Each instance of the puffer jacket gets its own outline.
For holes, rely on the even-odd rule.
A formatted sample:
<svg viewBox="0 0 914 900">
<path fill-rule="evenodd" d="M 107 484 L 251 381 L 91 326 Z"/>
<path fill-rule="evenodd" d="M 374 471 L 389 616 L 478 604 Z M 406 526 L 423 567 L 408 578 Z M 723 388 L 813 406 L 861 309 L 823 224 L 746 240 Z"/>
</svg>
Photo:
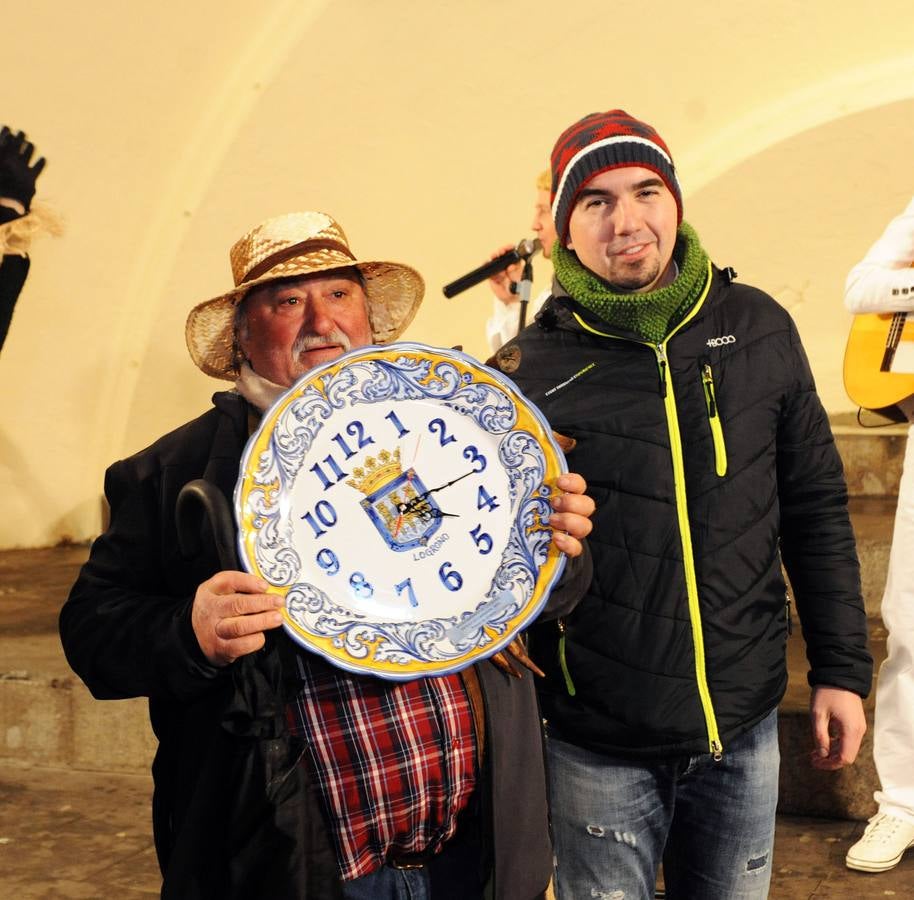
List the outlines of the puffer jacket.
<svg viewBox="0 0 914 900">
<path fill-rule="evenodd" d="M 838 686 L 866 696 L 873 662 L 866 646 L 866 622 L 842 465 L 795 326 L 789 314 L 763 291 L 731 282 L 731 274 L 710 266 L 706 291 L 687 317 L 660 346 L 617 332 L 585 311 L 555 283 L 554 296 L 535 322 L 496 355 L 496 362 L 542 410 L 555 430 L 578 439 L 568 466 L 585 477 L 597 508 L 590 542 L 595 574 L 587 596 L 567 618 L 535 628 L 533 653 L 548 674 L 541 700 L 551 729 L 563 739 L 599 752 L 633 758 L 725 751 L 727 743 L 760 721 L 780 701 L 786 686 L 785 646 L 791 613 L 781 563 L 788 573 L 807 645 L 810 683 Z"/>
</svg>

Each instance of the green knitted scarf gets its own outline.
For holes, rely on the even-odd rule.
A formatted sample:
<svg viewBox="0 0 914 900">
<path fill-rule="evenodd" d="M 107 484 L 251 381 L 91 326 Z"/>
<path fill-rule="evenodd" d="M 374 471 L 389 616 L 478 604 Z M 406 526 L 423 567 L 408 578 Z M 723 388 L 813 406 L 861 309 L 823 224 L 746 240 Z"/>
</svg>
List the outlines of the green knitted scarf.
<svg viewBox="0 0 914 900">
<path fill-rule="evenodd" d="M 660 343 L 688 313 L 701 295 L 708 277 L 708 257 L 692 227 L 683 221 L 679 227 L 673 256 L 679 267 L 679 274 L 673 282 L 666 286 L 650 292 L 625 294 L 614 293 L 608 283 L 585 267 L 574 253 L 556 242 L 552 252 L 552 260 L 557 280 L 573 299 L 616 329 L 632 332 L 647 342 Z"/>
</svg>

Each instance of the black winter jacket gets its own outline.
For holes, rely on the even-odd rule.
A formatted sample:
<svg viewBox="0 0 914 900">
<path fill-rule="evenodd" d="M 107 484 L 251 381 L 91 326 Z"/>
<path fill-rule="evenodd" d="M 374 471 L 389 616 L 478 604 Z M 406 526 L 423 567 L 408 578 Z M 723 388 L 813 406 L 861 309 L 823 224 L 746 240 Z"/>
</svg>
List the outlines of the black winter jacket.
<svg viewBox="0 0 914 900">
<path fill-rule="evenodd" d="M 281 666 L 291 644 L 283 634 L 274 632 L 278 655 L 246 657 L 249 677 L 236 677 L 241 660 L 222 670 L 208 664 L 190 627 L 190 611 L 196 587 L 220 568 L 208 539 L 197 557 L 186 561 L 177 550 L 174 504 L 183 485 L 202 476 L 231 498 L 247 436 L 247 406 L 236 393 L 219 393 L 214 396 L 215 408 L 107 471 L 105 489 L 111 508 L 111 527 L 96 541 L 61 613 L 60 630 L 68 661 L 98 699 L 149 696 L 151 722 L 159 743 L 153 767 L 155 790 L 153 812 L 156 848 L 164 878 L 163 897 L 196 900 L 200 898 L 331 898 L 339 895 L 338 871 L 318 793 L 299 761 L 305 750 L 285 728 L 283 692 L 294 690 L 294 681 L 285 682 L 292 665 Z M 494 873 L 493 898 L 527 900 L 544 892 L 552 870 L 539 713 L 531 675 L 511 678 L 489 661 L 476 665 L 486 709 L 486 760 L 478 798 Z M 558 615 L 574 605 L 591 577 L 587 555 L 566 567 L 566 576 L 547 604 Z"/>
<path fill-rule="evenodd" d="M 28 274 L 30 261 L 28 257 L 5 255 L 0 258 L 0 349 L 2 349 L 10 327 L 16 302 Z"/>
<path fill-rule="evenodd" d="M 556 282 L 552 301 L 533 323 L 495 357 L 498 364 L 543 411 L 554 429 L 578 439 L 568 465 L 585 477 L 597 506 L 590 543 L 595 573 L 588 595 L 567 619 L 534 628 L 534 658 L 549 674 L 541 699 L 550 728 L 565 740 L 603 753 L 640 758 L 719 751 L 775 708 L 786 688 L 785 644 L 790 612 L 780 561 L 788 571 L 807 646 L 810 683 L 832 685 L 867 695 L 871 673 L 855 543 L 848 515 L 842 465 L 793 321 L 785 310 L 762 291 L 738 284 L 714 269 L 707 293 L 662 347 L 655 347 L 611 329 L 577 305 Z"/>
</svg>

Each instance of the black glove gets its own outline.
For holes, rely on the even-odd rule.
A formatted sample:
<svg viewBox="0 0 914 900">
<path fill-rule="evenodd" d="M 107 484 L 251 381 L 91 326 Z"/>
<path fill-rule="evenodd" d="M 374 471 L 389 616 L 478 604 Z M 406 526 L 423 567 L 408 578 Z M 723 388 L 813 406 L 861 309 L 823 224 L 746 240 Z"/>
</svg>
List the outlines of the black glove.
<svg viewBox="0 0 914 900">
<path fill-rule="evenodd" d="M 34 148 L 33 144 L 28 142 L 24 133 L 20 131 L 14 135 L 6 125 L 0 131 L 0 197 L 6 197 L 18 201 L 28 211 L 35 189 L 36 180 L 47 162 L 43 157 L 39 157 L 32 166 L 30 163 Z"/>
</svg>

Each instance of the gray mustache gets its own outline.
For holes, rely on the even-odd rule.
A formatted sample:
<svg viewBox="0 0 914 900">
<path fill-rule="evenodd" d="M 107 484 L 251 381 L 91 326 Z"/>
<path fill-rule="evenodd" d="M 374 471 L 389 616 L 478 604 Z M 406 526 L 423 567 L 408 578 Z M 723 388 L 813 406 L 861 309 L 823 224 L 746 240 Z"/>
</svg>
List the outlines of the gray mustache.
<svg viewBox="0 0 914 900">
<path fill-rule="evenodd" d="M 294 355 L 328 346 L 340 345 L 345 353 L 351 349 L 349 338 L 338 328 L 325 335 L 316 335 L 310 334 L 300 335 L 296 340 L 292 349 Z"/>
</svg>

